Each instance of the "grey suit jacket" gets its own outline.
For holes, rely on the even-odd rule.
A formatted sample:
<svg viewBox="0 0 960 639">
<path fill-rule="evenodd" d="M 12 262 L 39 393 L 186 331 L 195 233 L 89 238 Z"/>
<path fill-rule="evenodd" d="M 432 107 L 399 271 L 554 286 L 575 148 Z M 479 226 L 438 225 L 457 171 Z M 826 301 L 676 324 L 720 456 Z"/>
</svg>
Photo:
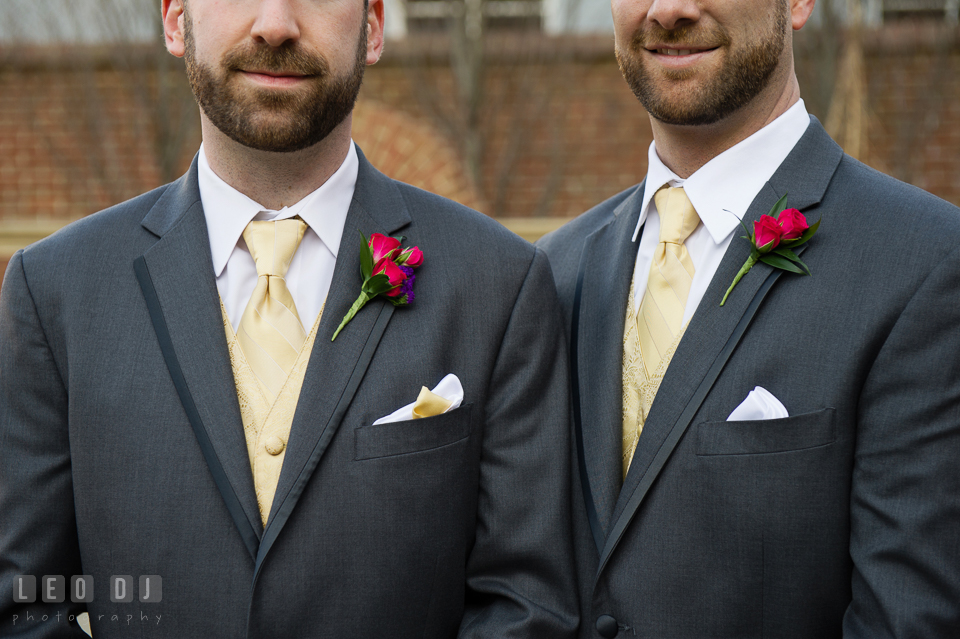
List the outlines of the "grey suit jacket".
<svg viewBox="0 0 960 639">
<path fill-rule="evenodd" d="M 482 637 L 568 637 L 577 628 L 570 519 L 570 444 L 568 377 L 558 302 L 546 256 L 483 215 L 382 176 L 361 156 L 359 174 L 325 311 L 309 363 L 269 521 L 261 528 L 194 167 L 179 181 L 83 220 L 16 254 L 5 273 L 0 307 L 0 636 L 50 637 L 77 634 L 51 615 L 82 611 L 82 604 L 12 604 L 14 575 L 93 575 L 96 599 L 88 605 L 95 637 Z M 357 296 L 361 285 L 358 231 L 405 235 L 425 252 L 412 306 L 398 309 L 381 299 L 370 302 L 331 344 L 331 335 Z M 373 421 L 416 399 L 421 386 L 433 387 L 448 372 L 458 375 L 466 392 L 461 408 L 422 420 L 372 426 Z M 110 575 L 160 575 L 161 603 L 111 603 L 107 589 Z"/>
<path fill-rule="evenodd" d="M 551 260 L 571 336 L 575 411 L 582 485 L 576 542 L 583 609 L 582 637 L 716 638 L 955 637 L 960 635 L 960 216 L 957 207 L 883 175 L 844 155 L 814 118 L 805 135 L 753 202 L 744 220 L 748 226 L 784 195 L 812 221 L 823 220 L 802 256 L 813 276 L 782 274 L 760 263 L 738 284 L 723 308 L 718 303 L 749 253 L 749 242 L 735 237 L 687 329 L 654 401 L 627 478 L 621 483 L 621 356 L 626 301 L 637 249 L 631 238 L 640 213 L 643 184 L 608 200 L 541 241 Z M 791 416 L 767 421 L 726 422 L 728 416 L 757 384 L 780 398 Z"/>
</svg>

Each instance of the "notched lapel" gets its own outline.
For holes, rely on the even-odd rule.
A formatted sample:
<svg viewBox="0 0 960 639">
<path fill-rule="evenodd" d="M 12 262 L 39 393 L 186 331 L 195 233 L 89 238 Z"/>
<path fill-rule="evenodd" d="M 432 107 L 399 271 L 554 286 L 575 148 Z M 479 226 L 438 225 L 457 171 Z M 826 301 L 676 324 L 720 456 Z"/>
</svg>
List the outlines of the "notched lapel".
<svg viewBox="0 0 960 639">
<path fill-rule="evenodd" d="M 631 239 L 641 212 L 644 188 L 642 184 L 615 209 L 613 219 L 586 238 L 581 258 L 582 282 L 577 337 L 577 366 L 580 416 L 586 469 L 599 523 L 605 536 L 621 486 L 622 350 L 625 310 L 636 259 L 637 245 Z"/>
<path fill-rule="evenodd" d="M 788 206 L 803 211 L 807 211 L 821 202 L 837 168 L 844 155 L 842 148 L 831 139 L 815 116 L 810 116 L 811 122 L 805 134 L 768 182 L 768 186 L 777 196 L 788 195 Z"/>
<path fill-rule="evenodd" d="M 217 456 L 251 526 L 258 537 L 262 530 L 220 307 L 205 221 L 199 195 L 195 162 L 186 176 L 172 185 L 143 220 L 143 226 L 161 237 L 143 256 L 185 381 Z"/>
<path fill-rule="evenodd" d="M 751 320 L 758 305 L 777 276 L 771 267 L 759 262 L 738 284 L 722 308 L 719 302 L 750 253 L 749 243 L 739 237 L 739 231 L 723 258 L 696 312 L 691 320 L 657 393 L 613 514 L 613 530 L 601 555 L 601 569 L 613 551 L 628 522 L 632 518 L 670 453 L 682 435 L 695 413 L 691 404 L 697 391 L 709 391 L 715 377 L 703 389 L 702 384 L 715 366 L 722 366 L 732 351 L 727 348 L 733 335 L 737 341 Z M 806 211 L 819 204 L 843 155 L 842 151 L 829 137 L 815 118 L 811 117 L 811 123 L 801 140 L 754 200 L 743 219 L 747 228 L 763 214 L 767 213 L 784 193 L 789 193 L 788 205 Z"/>
<path fill-rule="evenodd" d="M 331 337 L 350 307 L 359 295 L 362 282 L 360 271 L 360 231 L 367 237 L 373 233 L 394 234 L 410 223 L 411 219 L 399 190 L 393 182 L 373 168 L 358 149 L 360 165 L 355 193 L 345 224 L 330 290 L 309 362 L 291 429 L 287 451 L 256 565 L 257 573 L 263 560 L 296 504 L 309 480 L 334 437 L 394 311 L 395 306 L 379 298 L 370 301 L 331 343 Z"/>
</svg>

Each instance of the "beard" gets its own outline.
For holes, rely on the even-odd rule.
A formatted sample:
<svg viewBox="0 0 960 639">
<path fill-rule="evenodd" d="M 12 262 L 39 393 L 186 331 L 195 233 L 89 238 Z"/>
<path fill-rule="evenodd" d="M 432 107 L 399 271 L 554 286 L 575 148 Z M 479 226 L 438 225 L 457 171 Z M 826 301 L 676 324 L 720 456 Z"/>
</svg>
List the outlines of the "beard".
<svg viewBox="0 0 960 639">
<path fill-rule="evenodd" d="M 197 59 L 191 19 L 188 13 L 185 17 L 185 63 L 188 79 L 198 105 L 217 129 L 238 143 L 257 150 L 273 152 L 294 152 L 313 146 L 327 137 L 353 111 L 364 74 L 367 44 L 365 19 L 361 24 L 361 30 L 353 67 L 344 75 L 334 76 L 325 57 L 319 54 L 306 52 L 298 43 L 287 43 L 279 48 L 249 43 L 236 47 L 225 54 L 216 68 L 203 64 Z M 267 90 L 249 86 L 238 74 L 244 69 L 305 76 L 305 86 L 294 90 Z"/>
<path fill-rule="evenodd" d="M 768 84 L 779 63 L 785 44 L 788 15 L 786 4 L 778 1 L 776 19 L 773 29 L 761 35 L 760 39 L 743 43 L 739 48 L 731 48 L 732 38 L 721 26 L 703 27 L 697 25 L 670 30 L 654 25 L 638 32 L 634 37 L 627 52 L 616 47 L 616 56 L 621 72 L 634 94 L 652 117 L 667 124 L 678 125 L 706 125 L 718 122 L 752 101 Z M 688 83 L 696 74 L 694 70 L 652 69 L 643 63 L 647 43 L 695 45 L 725 49 L 729 52 L 718 71 L 698 84 Z"/>
</svg>

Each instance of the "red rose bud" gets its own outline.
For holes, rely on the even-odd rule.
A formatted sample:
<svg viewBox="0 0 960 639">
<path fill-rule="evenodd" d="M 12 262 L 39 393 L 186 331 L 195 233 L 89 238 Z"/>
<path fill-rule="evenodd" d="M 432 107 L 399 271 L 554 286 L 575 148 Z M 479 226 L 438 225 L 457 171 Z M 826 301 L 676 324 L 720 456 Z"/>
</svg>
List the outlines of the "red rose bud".
<svg viewBox="0 0 960 639">
<path fill-rule="evenodd" d="M 766 253 L 774 249 L 780 242 L 782 235 L 782 229 L 779 222 L 771 216 L 765 214 L 760 217 L 759 221 L 754 222 L 755 243 L 760 253 Z"/>
<path fill-rule="evenodd" d="M 400 247 L 400 240 L 377 233 L 372 233 L 369 244 L 373 254 L 373 260 L 375 264 L 379 262 L 393 251 Z"/>
<path fill-rule="evenodd" d="M 394 297 L 402 294 L 401 284 L 406 280 L 407 275 L 396 263 L 389 259 L 382 259 L 376 265 L 373 271 L 373 276 L 382 273 L 388 276 L 390 284 L 393 288 L 384 294 L 390 297 Z"/>
<path fill-rule="evenodd" d="M 809 227 L 804 215 L 799 210 L 791 208 L 783 210 L 778 216 L 778 220 L 782 230 L 781 240 L 788 241 L 798 239 Z"/>
<path fill-rule="evenodd" d="M 423 252 L 417 247 L 412 247 L 403 251 L 397 261 L 397 263 L 414 268 L 419 267 L 423 261 Z"/>
</svg>

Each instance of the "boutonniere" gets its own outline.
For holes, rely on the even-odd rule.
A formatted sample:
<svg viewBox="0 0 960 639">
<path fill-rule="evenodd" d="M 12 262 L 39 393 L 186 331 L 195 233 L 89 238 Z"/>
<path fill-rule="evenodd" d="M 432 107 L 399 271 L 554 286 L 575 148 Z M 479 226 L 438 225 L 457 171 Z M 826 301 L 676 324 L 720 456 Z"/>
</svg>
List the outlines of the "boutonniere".
<svg viewBox="0 0 960 639">
<path fill-rule="evenodd" d="M 820 224 L 819 220 L 810 227 L 803 214 L 798 209 L 784 209 L 787 199 L 786 194 L 776 202 L 769 214 L 761 215 L 760 219 L 754 222 L 754 233 L 750 234 L 741 221 L 741 225 L 748 235 L 742 237 L 751 243 L 751 253 L 726 292 L 719 306 L 723 306 L 730 293 L 743 276 L 759 261 L 776 268 L 799 274 L 810 275 L 810 270 L 791 249 L 801 245 L 810 240 L 817 231 Z"/>
<path fill-rule="evenodd" d="M 405 237 L 395 238 L 376 233 L 372 234 L 369 242 L 361 231 L 362 245 L 360 255 L 360 266 L 363 279 L 360 295 L 348 311 L 330 341 L 335 340 L 339 333 L 354 317 L 363 306 L 372 299 L 381 295 L 396 306 L 406 306 L 414 301 L 413 285 L 415 280 L 414 270 L 423 263 L 423 252 L 417 247 L 402 248 L 401 244 Z"/>
</svg>

